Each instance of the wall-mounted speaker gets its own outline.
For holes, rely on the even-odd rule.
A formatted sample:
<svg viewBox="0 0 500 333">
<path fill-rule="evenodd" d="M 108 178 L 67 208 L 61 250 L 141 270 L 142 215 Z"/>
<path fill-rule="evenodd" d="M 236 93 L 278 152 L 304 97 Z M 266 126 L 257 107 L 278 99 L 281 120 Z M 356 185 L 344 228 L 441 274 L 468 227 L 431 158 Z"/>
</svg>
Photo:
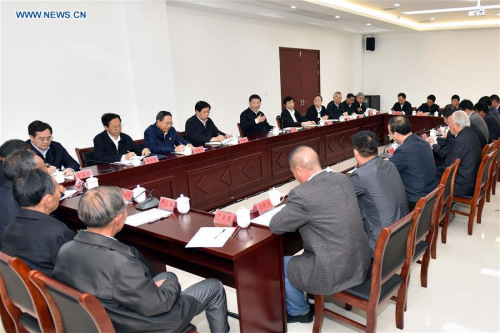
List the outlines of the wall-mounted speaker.
<svg viewBox="0 0 500 333">
<path fill-rule="evenodd" d="M 375 37 L 367 37 L 366 40 L 366 50 L 369 51 L 374 51 L 375 49 Z"/>
</svg>

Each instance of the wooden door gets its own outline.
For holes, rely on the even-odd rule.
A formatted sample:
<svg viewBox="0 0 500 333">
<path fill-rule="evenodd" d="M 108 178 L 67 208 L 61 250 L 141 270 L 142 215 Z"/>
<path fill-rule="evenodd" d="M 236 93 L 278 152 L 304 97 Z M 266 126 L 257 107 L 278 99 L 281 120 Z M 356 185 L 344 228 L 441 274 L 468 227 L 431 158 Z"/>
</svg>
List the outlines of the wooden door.
<svg viewBox="0 0 500 333">
<path fill-rule="evenodd" d="M 285 96 L 292 96 L 295 100 L 295 109 L 304 115 L 308 107 L 313 104 L 314 95 L 320 94 L 320 75 L 319 50 L 313 50 L 282 48 L 280 47 L 280 63 L 281 85 L 281 105 Z"/>
</svg>

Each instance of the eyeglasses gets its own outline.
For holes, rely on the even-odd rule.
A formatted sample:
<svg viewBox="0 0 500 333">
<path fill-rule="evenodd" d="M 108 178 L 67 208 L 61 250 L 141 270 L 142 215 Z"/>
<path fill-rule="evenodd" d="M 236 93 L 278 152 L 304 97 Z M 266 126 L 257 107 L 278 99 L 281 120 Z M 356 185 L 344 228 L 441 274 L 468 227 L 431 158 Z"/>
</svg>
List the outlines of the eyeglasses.
<svg viewBox="0 0 500 333">
<path fill-rule="evenodd" d="M 121 124 L 110 126 L 108 126 L 109 128 L 114 129 L 119 129 L 123 127 L 124 125 L 123 123 L 119 123 Z"/>
<path fill-rule="evenodd" d="M 35 138 L 38 140 L 43 143 L 46 142 L 50 142 L 53 138 L 53 136 L 49 136 L 47 137 L 41 137 Z"/>
</svg>

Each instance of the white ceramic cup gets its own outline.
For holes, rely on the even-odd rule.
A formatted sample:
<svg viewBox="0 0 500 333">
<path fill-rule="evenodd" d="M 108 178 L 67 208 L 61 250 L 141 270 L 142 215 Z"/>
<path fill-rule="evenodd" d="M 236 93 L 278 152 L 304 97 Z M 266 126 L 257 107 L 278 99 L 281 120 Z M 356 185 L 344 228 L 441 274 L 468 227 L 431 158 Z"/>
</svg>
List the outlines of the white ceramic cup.
<svg viewBox="0 0 500 333">
<path fill-rule="evenodd" d="M 134 166 L 140 166 L 142 162 L 141 163 L 142 157 L 140 156 L 133 156 L 131 159 L 133 167 Z"/>
<path fill-rule="evenodd" d="M 241 207 L 236 213 L 238 227 L 245 228 L 249 226 L 251 218 L 250 217 L 250 210 L 246 209 L 243 207 Z"/>
<path fill-rule="evenodd" d="M 87 178 L 86 183 L 85 181 L 85 186 L 87 189 L 91 189 L 99 186 L 98 179 L 98 178 L 92 176 L 92 177 Z"/>
<path fill-rule="evenodd" d="M 57 171 L 52 174 L 52 175 L 57 182 L 58 184 L 59 182 L 59 184 L 64 182 L 65 181 L 65 177 L 63 172 L 61 171 Z"/>
<path fill-rule="evenodd" d="M 178 209 L 179 213 L 184 214 L 188 213 L 190 209 L 190 199 L 187 197 L 183 196 L 183 194 L 181 194 L 179 198 L 176 199 L 177 205 L 177 211 Z"/>
<path fill-rule="evenodd" d="M 188 146 L 185 146 L 184 150 L 183 150 L 185 155 L 191 155 L 192 153 L 192 148 Z"/>
</svg>

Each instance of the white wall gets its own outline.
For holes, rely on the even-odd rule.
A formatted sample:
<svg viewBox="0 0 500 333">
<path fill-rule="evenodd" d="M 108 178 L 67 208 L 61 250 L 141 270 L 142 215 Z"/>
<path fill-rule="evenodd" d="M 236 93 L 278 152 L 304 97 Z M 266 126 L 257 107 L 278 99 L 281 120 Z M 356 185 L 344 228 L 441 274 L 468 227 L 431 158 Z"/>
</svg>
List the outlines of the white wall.
<svg viewBox="0 0 500 333">
<path fill-rule="evenodd" d="M 279 47 L 314 49 L 320 50 L 321 72 L 321 90 L 325 104 L 330 101 L 335 90 L 346 92 L 352 88 L 352 36 L 325 30 L 290 24 L 282 24 L 204 12 L 175 7 L 168 7 L 168 17 L 176 91 L 177 109 L 181 116 L 176 122 L 176 128 L 182 129 L 186 119 L 194 114 L 194 105 L 199 100 L 204 100 L 210 103 L 212 107 L 211 117 L 220 130 L 238 135 L 236 124 L 242 111 L 248 107 L 248 97 L 254 93 L 259 94 L 262 99 L 261 109 L 265 112 L 271 125 L 275 125 L 275 116 L 279 114 L 282 108 L 280 86 Z"/>
<path fill-rule="evenodd" d="M 482 96 L 500 93 L 500 29 L 478 29 L 476 30 L 464 30 L 414 33 L 380 35 L 376 37 L 376 48 L 374 52 L 364 51 L 364 79 L 363 90 L 368 94 L 381 94 L 381 109 L 385 111 L 390 109 L 397 100 L 397 93 L 406 92 L 407 100 L 417 107 L 426 101 L 426 97 L 430 94 L 437 96 L 436 103 L 442 107 L 450 103 L 450 99 L 453 94 L 457 94 L 463 99 L 470 99 L 475 103 Z"/>
</svg>

